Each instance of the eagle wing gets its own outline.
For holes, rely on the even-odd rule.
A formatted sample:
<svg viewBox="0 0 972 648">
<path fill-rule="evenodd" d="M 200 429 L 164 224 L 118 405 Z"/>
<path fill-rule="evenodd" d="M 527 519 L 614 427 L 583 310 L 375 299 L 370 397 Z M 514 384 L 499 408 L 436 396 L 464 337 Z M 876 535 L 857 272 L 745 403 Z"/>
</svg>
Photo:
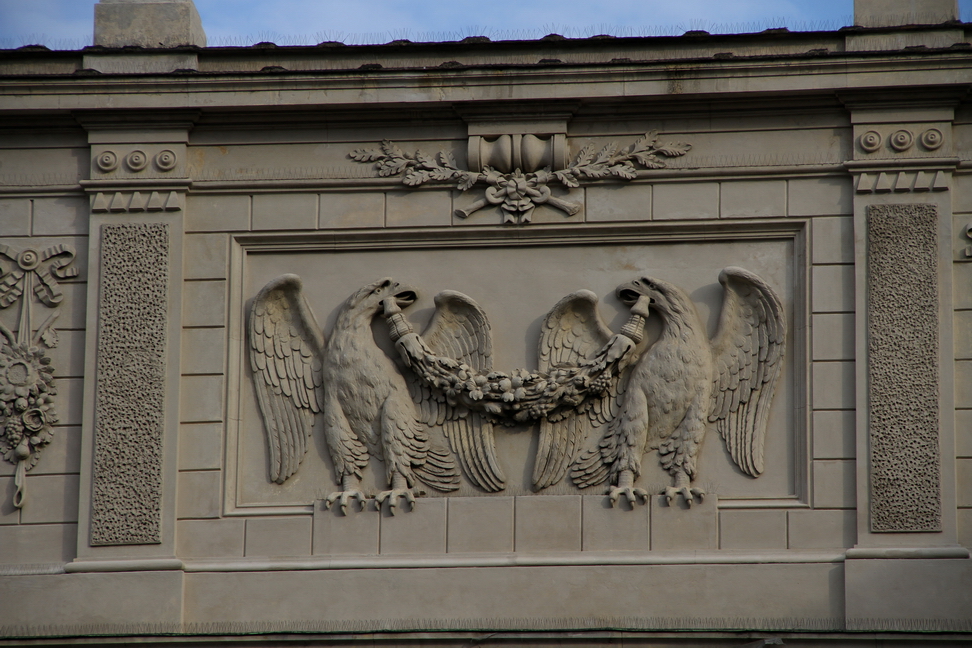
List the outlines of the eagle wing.
<svg viewBox="0 0 972 648">
<path fill-rule="evenodd" d="M 779 379 L 785 346 L 786 324 L 782 305 L 778 296 L 768 284 L 755 274 L 738 267 L 727 267 L 720 273 L 719 280 L 724 288 L 724 300 L 717 333 L 711 342 L 713 362 L 713 388 L 708 420 L 716 423 L 733 460 L 743 472 L 754 477 L 762 473 L 764 441 L 770 404 Z"/>
<path fill-rule="evenodd" d="M 298 275 L 286 274 L 268 283 L 253 300 L 249 315 L 249 355 L 253 381 L 265 427 L 270 456 L 270 475 L 272 480 L 280 485 L 296 472 L 306 452 L 314 421 L 314 415 L 322 411 L 322 360 L 324 341 L 323 335 L 301 291 L 302 284 Z"/>
<path fill-rule="evenodd" d="M 410 387 L 414 398 L 419 407 L 420 418 L 429 426 L 440 425 L 468 478 L 476 485 L 488 492 L 496 492 L 505 489 L 505 477 L 496 457 L 495 443 L 492 424 L 479 413 L 450 405 L 440 393 L 434 392 L 409 371 Z M 477 372 L 486 373 L 492 369 L 492 346 L 489 322 L 482 308 L 468 296 L 456 291 L 442 291 L 435 298 L 436 311 L 422 335 L 423 340 L 434 354 L 453 358 L 469 366 Z"/>
<path fill-rule="evenodd" d="M 598 299 L 592 291 L 583 290 L 572 293 L 560 300 L 546 316 L 542 325 L 539 346 L 539 368 L 544 374 L 559 367 L 575 366 L 590 359 L 610 340 L 612 333 L 603 321 L 597 309 Z M 611 419 L 615 413 L 620 382 L 615 379 L 604 396 L 588 400 L 587 416 L 571 411 L 555 422 L 547 418 L 541 419 L 539 443 L 533 471 L 533 483 L 538 490 L 560 482 L 579 449 L 594 427 L 599 427 Z"/>
</svg>

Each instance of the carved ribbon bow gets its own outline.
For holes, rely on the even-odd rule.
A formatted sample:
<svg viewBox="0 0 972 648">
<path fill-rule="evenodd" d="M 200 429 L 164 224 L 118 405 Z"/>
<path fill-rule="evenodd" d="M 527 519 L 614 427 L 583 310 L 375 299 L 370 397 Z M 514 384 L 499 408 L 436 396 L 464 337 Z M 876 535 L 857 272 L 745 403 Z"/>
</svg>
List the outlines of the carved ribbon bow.
<svg viewBox="0 0 972 648">
<path fill-rule="evenodd" d="M 19 300 L 31 278 L 37 279 L 33 291 L 41 302 L 48 306 L 53 307 L 62 301 L 63 295 L 56 280 L 63 280 L 79 275 L 79 269 L 70 266 L 76 256 L 72 247 L 64 245 L 55 245 L 40 252 L 31 248 L 24 249 L 18 253 L 8 246 L 0 244 L 0 254 L 17 264 L 0 282 L 0 308 L 6 308 Z"/>
</svg>

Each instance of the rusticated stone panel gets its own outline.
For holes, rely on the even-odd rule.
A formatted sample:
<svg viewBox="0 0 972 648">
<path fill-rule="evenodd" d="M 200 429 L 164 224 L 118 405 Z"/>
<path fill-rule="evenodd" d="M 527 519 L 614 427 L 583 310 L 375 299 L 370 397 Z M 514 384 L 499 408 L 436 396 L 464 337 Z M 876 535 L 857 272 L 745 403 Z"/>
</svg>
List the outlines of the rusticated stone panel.
<svg viewBox="0 0 972 648">
<path fill-rule="evenodd" d="M 884 205 L 868 207 L 868 283 L 868 342 L 871 532 L 934 532 L 942 529 L 942 516 L 939 432 L 939 295 L 937 275 L 939 255 L 937 210 L 934 205 Z"/>
<path fill-rule="evenodd" d="M 91 545 L 155 544 L 161 542 L 161 504 L 164 418 L 164 376 L 166 343 L 169 242 L 168 225 L 161 223 L 104 225 L 102 229 L 102 267 L 100 288 L 94 466 L 92 502 Z"/>
</svg>

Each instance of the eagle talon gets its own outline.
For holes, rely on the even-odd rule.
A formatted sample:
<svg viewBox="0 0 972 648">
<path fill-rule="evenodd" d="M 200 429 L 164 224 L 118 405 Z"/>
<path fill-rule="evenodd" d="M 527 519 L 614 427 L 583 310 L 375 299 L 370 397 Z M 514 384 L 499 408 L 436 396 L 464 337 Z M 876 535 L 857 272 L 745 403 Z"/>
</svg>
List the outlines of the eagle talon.
<svg viewBox="0 0 972 648">
<path fill-rule="evenodd" d="M 700 503 L 704 500 L 705 492 L 703 489 L 694 487 L 690 488 L 686 486 L 680 487 L 667 487 L 661 494 L 665 497 L 667 506 L 672 506 L 672 501 L 677 499 L 680 494 L 689 508 L 694 504 L 694 498 L 697 497 Z"/>
<path fill-rule="evenodd" d="M 389 513 L 395 516 L 395 510 L 398 504 L 400 498 L 407 501 L 409 505 L 409 510 L 414 510 L 415 504 L 415 496 L 411 488 L 398 488 L 380 492 L 376 496 L 376 504 L 380 510 L 382 504 L 387 500 L 389 504 Z"/>
<path fill-rule="evenodd" d="M 633 488 L 629 486 L 625 487 L 613 487 L 607 492 L 612 507 L 615 507 L 621 497 L 623 496 L 633 508 L 637 504 L 639 500 L 643 503 L 648 503 L 648 494 L 646 490 L 641 488 Z"/>
<path fill-rule="evenodd" d="M 366 498 L 365 494 L 357 490 L 344 490 L 346 491 L 335 492 L 328 495 L 324 501 L 324 508 L 329 509 L 337 502 L 341 511 L 342 515 L 347 515 L 347 507 L 351 501 L 357 499 L 361 505 L 361 510 L 364 510 L 366 503 Z"/>
</svg>

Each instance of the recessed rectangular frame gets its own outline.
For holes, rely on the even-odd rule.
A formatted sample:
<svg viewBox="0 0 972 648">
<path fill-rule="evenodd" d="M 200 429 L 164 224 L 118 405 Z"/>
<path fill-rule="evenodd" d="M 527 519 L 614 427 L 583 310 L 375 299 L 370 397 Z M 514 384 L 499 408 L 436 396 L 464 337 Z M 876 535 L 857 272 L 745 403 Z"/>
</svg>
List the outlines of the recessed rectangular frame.
<svg viewBox="0 0 972 648">
<path fill-rule="evenodd" d="M 277 506 L 243 505 L 238 501 L 242 390 L 250 387 L 245 376 L 245 305 L 253 295 L 244 294 L 247 255 L 261 253 L 334 252 L 503 248 L 525 246 L 572 246 L 785 240 L 792 241 L 793 318 L 787 352 L 793 377 L 794 392 L 793 497 L 719 499 L 719 508 L 809 508 L 812 489 L 810 422 L 812 411 L 810 398 L 811 368 L 809 341 L 810 293 L 810 271 L 808 247 L 809 219 L 761 219 L 726 222 L 650 223 L 572 226 L 530 226 L 513 230 L 509 227 L 428 228 L 407 230 L 352 230 L 337 232 L 290 232 L 283 234 L 237 234 L 231 238 L 230 269 L 227 284 L 229 313 L 226 394 L 224 419 L 223 516 L 244 516 L 311 514 L 314 504 Z"/>
</svg>

